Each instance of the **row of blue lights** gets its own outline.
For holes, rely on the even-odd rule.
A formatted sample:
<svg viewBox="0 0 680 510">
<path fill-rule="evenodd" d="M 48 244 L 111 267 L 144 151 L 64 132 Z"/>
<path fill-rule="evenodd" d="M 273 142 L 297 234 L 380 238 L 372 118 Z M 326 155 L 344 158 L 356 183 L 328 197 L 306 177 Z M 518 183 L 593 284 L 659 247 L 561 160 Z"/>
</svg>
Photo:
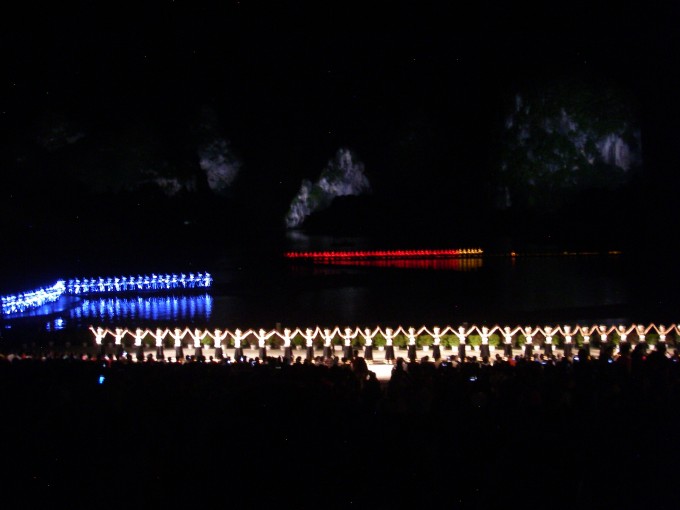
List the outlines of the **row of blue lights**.
<svg viewBox="0 0 680 510">
<path fill-rule="evenodd" d="M 174 273 L 170 274 L 136 276 L 107 277 L 75 279 L 69 280 L 66 287 L 69 294 L 76 294 L 109 293 L 118 292 L 152 290 L 189 289 L 196 288 L 207 288 L 211 286 L 213 280 L 210 273 L 191 273 L 187 276 L 184 272 L 179 275 Z"/>
<path fill-rule="evenodd" d="M 65 291 L 65 281 L 59 280 L 53 286 L 25 292 L 14 295 L 5 296 L 1 298 L 3 314 L 20 313 L 33 308 L 37 308 L 46 304 L 57 301 Z"/>
<path fill-rule="evenodd" d="M 137 291 L 205 288 L 211 287 L 213 280 L 209 272 L 203 273 L 171 274 L 120 277 L 72 279 L 67 283 L 63 280 L 59 280 L 52 286 L 1 297 L 3 315 L 25 312 L 56 301 L 65 293 L 79 295 L 97 293 L 111 293 Z"/>
</svg>

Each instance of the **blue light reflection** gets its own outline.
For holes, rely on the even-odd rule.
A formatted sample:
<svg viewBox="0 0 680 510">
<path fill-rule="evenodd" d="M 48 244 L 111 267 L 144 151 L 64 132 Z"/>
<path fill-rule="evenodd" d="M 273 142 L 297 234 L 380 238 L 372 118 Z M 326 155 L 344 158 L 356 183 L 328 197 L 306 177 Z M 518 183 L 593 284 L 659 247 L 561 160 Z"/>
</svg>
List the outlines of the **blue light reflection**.
<svg viewBox="0 0 680 510">
<path fill-rule="evenodd" d="M 66 323 L 63 318 L 60 317 L 53 320 L 49 320 L 45 325 L 45 329 L 48 331 L 60 331 L 64 329 L 66 325 Z"/>
<path fill-rule="evenodd" d="M 212 314 L 213 298 L 209 294 L 194 296 L 165 296 L 122 298 L 116 297 L 84 300 L 77 306 L 70 310 L 70 318 L 78 322 L 83 321 L 90 322 L 94 320 L 99 321 L 113 322 L 125 320 L 154 321 L 194 320 L 198 319 L 209 320 Z"/>
</svg>

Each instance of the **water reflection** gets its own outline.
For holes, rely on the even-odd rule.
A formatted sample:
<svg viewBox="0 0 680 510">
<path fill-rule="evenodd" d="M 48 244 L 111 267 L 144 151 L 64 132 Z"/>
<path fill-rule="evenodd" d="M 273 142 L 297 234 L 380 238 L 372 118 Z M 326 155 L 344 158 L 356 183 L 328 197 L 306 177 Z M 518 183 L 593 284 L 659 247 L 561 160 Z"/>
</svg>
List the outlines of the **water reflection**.
<svg viewBox="0 0 680 510">
<path fill-rule="evenodd" d="M 18 328 L 29 328 L 49 331 L 86 329 L 91 324 L 128 327 L 166 325 L 256 328 L 270 329 L 277 323 L 294 328 L 319 325 L 446 324 L 461 321 L 517 322 L 522 321 L 564 321 L 595 317 L 602 322 L 609 318 L 632 317 L 637 321 L 677 320 L 678 299 L 672 291 L 680 281 L 675 265 L 662 266 L 619 257 L 574 256 L 562 257 L 488 257 L 484 258 L 428 258 L 325 261 L 317 264 L 301 261 L 272 264 L 254 262 L 239 269 L 238 276 L 217 287 L 207 295 L 205 290 L 193 289 L 202 294 L 180 293 L 173 295 L 78 296 L 64 295 L 57 302 L 10 317 L 0 313 L 0 325 L 4 338 L 19 337 Z M 236 264 L 231 258 L 212 270 L 224 283 L 226 274 L 233 275 Z"/>
<path fill-rule="evenodd" d="M 52 320 L 48 320 L 45 325 L 45 329 L 48 331 L 58 331 L 63 330 L 66 324 L 66 323 L 63 318 L 59 317 L 57 318 Z"/>
<path fill-rule="evenodd" d="M 52 332 L 66 329 L 86 327 L 93 323 L 128 323 L 132 321 L 139 323 L 168 322 L 208 322 L 213 314 L 213 297 L 207 293 L 202 295 L 181 295 L 144 297 L 138 296 L 124 298 L 110 297 L 95 299 L 81 299 L 63 296 L 57 301 L 28 311 L 5 320 L 4 329 L 10 329 L 14 326 L 26 325 L 28 320 L 41 329 Z"/>
<path fill-rule="evenodd" d="M 325 266 L 375 267 L 380 268 L 411 269 L 434 270 L 473 271 L 482 267 L 483 260 L 480 256 L 472 258 L 422 258 L 400 259 L 365 259 L 361 260 L 349 259 L 332 259 L 314 260 L 314 265 Z"/>
<path fill-rule="evenodd" d="M 77 306 L 69 310 L 69 318 L 78 322 L 90 319 L 97 321 L 134 320 L 155 321 L 209 319 L 212 313 L 213 298 L 208 294 L 195 296 L 174 296 L 90 299 L 84 300 Z"/>
</svg>

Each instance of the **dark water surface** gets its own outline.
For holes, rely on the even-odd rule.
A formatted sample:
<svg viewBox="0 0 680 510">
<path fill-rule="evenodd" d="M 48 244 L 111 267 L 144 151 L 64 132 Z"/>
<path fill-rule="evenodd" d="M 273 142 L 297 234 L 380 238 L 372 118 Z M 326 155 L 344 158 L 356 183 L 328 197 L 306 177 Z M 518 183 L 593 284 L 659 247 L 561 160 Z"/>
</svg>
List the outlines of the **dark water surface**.
<svg viewBox="0 0 680 510">
<path fill-rule="evenodd" d="M 285 327 L 384 326 L 456 325 L 463 322 L 492 324 L 629 323 L 654 321 L 668 324 L 678 321 L 678 274 L 672 260 L 650 257 L 599 254 L 579 255 L 488 255 L 475 259 L 345 263 L 341 265 L 287 261 L 280 253 L 259 256 L 216 252 L 215 257 L 205 256 L 176 267 L 176 272 L 208 270 L 215 276 L 215 286 L 209 291 L 163 295 L 94 296 L 87 298 L 66 298 L 20 317 L 3 317 L 2 332 L 5 340 L 28 336 L 44 340 L 70 332 L 83 332 L 91 325 L 134 327 L 181 326 L 271 329 L 278 324 Z M 139 273 L 152 272 L 140 257 Z M 89 276 L 116 276 L 103 269 Z M 126 261 L 126 270 L 134 266 L 134 261 Z M 157 269 L 172 271 L 168 264 Z"/>
</svg>

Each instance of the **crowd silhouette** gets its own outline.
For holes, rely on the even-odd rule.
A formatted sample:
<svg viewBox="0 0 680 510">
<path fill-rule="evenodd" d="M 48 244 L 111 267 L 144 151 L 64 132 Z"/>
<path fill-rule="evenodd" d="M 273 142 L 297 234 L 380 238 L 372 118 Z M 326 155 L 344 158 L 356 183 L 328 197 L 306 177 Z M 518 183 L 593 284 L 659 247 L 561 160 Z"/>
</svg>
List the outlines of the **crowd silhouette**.
<svg viewBox="0 0 680 510">
<path fill-rule="evenodd" d="M 80 491 L 115 498 L 122 493 L 157 502 L 193 495 L 198 498 L 225 495 L 245 506 L 277 502 L 283 497 L 297 507 L 324 500 L 324 506 L 343 507 L 382 504 L 446 502 L 457 508 L 495 508 L 516 497 L 536 508 L 668 507 L 673 498 L 673 468 L 678 452 L 675 439 L 680 409 L 680 357 L 663 343 L 653 348 L 640 342 L 594 358 L 582 347 L 573 357 L 560 354 L 485 358 L 449 356 L 437 360 L 396 358 L 389 381 L 381 383 L 360 350 L 329 357 L 275 356 L 219 360 L 203 357 L 157 360 L 150 354 L 140 362 L 131 355 L 113 356 L 55 351 L 5 353 L 0 358 L 0 392 L 4 410 L 5 461 L 13 467 L 6 482 L 25 498 L 69 498 Z"/>
</svg>

